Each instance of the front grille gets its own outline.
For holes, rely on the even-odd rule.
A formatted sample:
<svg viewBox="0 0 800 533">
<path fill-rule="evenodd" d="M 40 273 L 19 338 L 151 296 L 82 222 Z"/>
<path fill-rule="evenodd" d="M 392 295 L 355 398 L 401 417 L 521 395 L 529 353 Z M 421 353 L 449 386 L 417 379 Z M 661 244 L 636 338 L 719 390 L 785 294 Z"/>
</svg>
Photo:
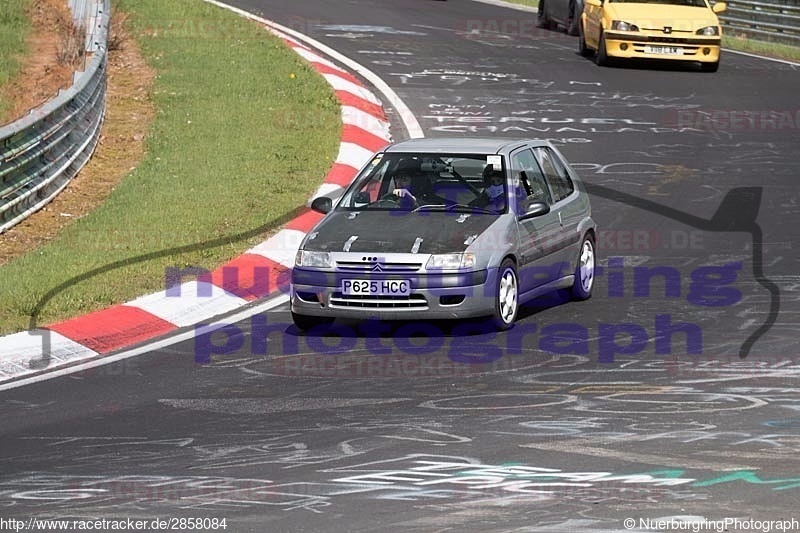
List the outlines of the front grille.
<svg viewBox="0 0 800 533">
<path fill-rule="evenodd" d="M 426 309 L 428 305 L 424 295 L 418 294 L 412 294 L 408 296 L 377 296 L 355 295 L 345 295 L 340 292 L 334 292 L 331 297 L 329 303 L 330 307 L 364 308 L 385 309 Z"/>
<path fill-rule="evenodd" d="M 664 32 L 663 27 L 657 28 L 639 28 L 643 31 L 646 31 L 658 33 L 673 34 L 692 34 L 695 33 L 691 30 L 679 30 L 673 29 L 669 32 Z"/>
<path fill-rule="evenodd" d="M 352 273 L 411 273 L 416 272 L 421 269 L 423 263 L 417 262 L 376 262 L 363 260 L 365 261 L 336 261 L 336 267 L 338 271 Z"/>
<path fill-rule="evenodd" d="M 664 37 L 660 36 L 656 37 L 655 36 L 650 38 L 650 42 L 655 43 L 659 43 L 678 44 L 684 46 L 689 43 L 687 39 L 683 38 L 676 38 Z"/>
<path fill-rule="evenodd" d="M 665 44 L 683 46 L 693 45 L 698 46 L 716 46 L 720 45 L 720 38 L 681 37 L 671 37 L 664 35 L 631 35 L 619 33 L 609 34 L 609 38 L 632 43 L 645 43 L 657 45 L 660 44 Z"/>
</svg>

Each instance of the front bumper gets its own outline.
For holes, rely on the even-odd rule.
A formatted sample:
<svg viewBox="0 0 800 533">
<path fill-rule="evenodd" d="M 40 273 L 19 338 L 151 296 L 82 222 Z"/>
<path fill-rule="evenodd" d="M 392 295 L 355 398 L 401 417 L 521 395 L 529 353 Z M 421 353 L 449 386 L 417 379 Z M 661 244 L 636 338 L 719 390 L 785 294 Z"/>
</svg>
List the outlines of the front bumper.
<svg viewBox="0 0 800 533">
<path fill-rule="evenodd" d="M 429 319 L 447 319 L 485 316 L 493 313 L 495 301 L 496 270 L 486 270 L 452 273 L 374 274 L 357 277 L 381 283 L 387 281 L 408 280 L 411 286 L 410 294 L 406 296 L 356 296 L 342 294 L 341 281 L 354 278 L 352 273 L 322 271 L 295 267 L 292 272 L 291 299 L 291 310 L 297 314 L 322 317 L 398 319 L 424 318 Z"/>
<path fill-rule="evenodd" d="M 672 37 L 665 37 L 661 35 L 645 35 L 633 33 L 606 32 L 605 37 L 607 55 L 613 58 L 674 60 L 681 61 L 696 61 L 713 63 L 719 61 L 721 41 L 719 37 L 708 38 Z M 668 49 L 677 49 L 680 53 L 661 53 Z"/>
</svg>

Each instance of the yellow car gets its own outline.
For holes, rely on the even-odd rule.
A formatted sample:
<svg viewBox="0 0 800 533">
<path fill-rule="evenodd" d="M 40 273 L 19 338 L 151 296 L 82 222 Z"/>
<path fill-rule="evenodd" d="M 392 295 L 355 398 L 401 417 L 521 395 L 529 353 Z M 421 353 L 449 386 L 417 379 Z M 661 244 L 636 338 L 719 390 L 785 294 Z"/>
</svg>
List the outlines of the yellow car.
<svg viewBox="0 0 800 533">
<path fill-rule="evenodd" d="M 704 0 L 585 0 L 579 30 L 579 52 L 587 57 L 594 51 L 597 65 L 607 65 L 611 59 L 661 59 L 700 62 L 702 70 L 714 72 L 719 68 L 721 29 L 717 15 L 726 9 L 725 2 L 718 2 L 712 7 Z"/>
</svg>

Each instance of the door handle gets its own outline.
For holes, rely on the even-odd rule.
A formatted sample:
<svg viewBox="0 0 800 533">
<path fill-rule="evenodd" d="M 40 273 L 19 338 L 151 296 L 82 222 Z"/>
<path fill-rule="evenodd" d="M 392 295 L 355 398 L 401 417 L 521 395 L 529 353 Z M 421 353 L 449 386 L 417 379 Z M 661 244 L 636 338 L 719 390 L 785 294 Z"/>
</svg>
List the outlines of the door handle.
<svg viewBox="0 0 800 533">
<path fill-rule="evenodd" d="M 560 225 L 563 226 L 562 215 L 560 211 L 558 213 L 558 217 Z"/>
</svg>

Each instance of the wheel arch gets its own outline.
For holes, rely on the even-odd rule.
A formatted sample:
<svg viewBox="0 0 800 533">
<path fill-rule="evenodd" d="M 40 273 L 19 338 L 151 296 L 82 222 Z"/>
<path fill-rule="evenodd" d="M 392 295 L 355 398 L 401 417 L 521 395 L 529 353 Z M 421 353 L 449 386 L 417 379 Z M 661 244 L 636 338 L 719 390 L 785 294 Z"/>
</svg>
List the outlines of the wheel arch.
<svg viewBox="0 0 800 533">
<path fill-rule="evenodd" d="M 586 234 L 591 234 L 596 243 L 597 239 L 597 226 L 594 220 L 589 216 L 585 216 L 579 223 L 576 230 L 578 238 L 582 239 Z"/>
<path fill-rule="evenodd" d="M 511 252 L 506 252 L 501 258 L 498 264 L 499 265 L 501 265 L 506 259 L 510 259 L 514 264 L 517 269 L 519 266 L 519 262 L 517 258 L 515 253 Z"/>
</svg>

